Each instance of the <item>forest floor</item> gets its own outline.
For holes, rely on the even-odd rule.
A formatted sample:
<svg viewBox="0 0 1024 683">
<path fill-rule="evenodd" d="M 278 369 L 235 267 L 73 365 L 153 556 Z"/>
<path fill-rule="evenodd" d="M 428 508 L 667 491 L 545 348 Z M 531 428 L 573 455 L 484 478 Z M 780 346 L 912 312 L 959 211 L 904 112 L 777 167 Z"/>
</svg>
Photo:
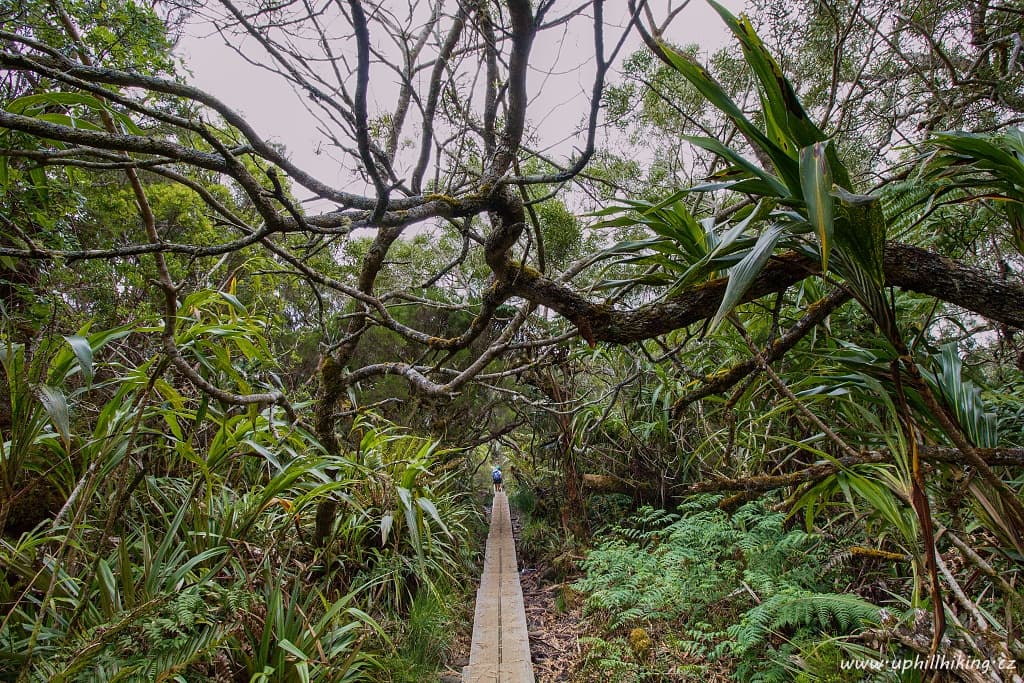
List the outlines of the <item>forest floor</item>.
<svg viewBox="0 0 1024 683">
<path fill-rule="evenodd" d="M 527 568 L 521 575 L 521 580 L 534 669 L 537 683 L 550 683 L 572 681 L 582 664 L 583 654 L 579 642 L 579 637 L 583 629 L 581 604 L 566 604 L 558 597 L 565 594 L 564 584 L 551 583 L 543 578 L 547 572 L 543 569 Z"/>
<path fill-rule="evenodd" d="M 549 578 L 554 574 L 548 566 L 524 567 L 520 557 L 520 575 L 536 683 L 551 683 L 572 681 L 582 662 L 582 652 L 579 642 L 579 636 L 583 630 L 582 617 L 582 606 L 578 600 L 573 600 L 574 593 L 563 583 L 556 583 Z M 512 506 L 511 511 L 514 538 L 518 549 L 521 520 L 517 510 Z"/>
</svg>

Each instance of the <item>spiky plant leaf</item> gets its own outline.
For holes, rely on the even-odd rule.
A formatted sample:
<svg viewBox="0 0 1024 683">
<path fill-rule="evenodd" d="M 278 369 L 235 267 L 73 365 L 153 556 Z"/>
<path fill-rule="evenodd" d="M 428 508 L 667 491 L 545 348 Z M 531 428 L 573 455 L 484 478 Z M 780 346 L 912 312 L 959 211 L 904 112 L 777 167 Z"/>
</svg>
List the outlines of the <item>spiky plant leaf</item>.
<svg viewBox="0 0 1024 683">
<path fill-rule="evenodd" d="M 823 142 L 816 142 L 800 149 L 799 156 L 801 187 L 808 214 L 808 219 L 818 236 L 822 271 L 828 272 L 829 255 L 833 244 L 833 223 L 832 174 L 825 152 L 827 144 Z"/>
<path fill-rule="evenodd" d="M 787 232 L 787 226 L 781 222 L 769 226 L 760 236 L 755 244 L 739 263 L 729 270 L 729 278 L 722 301 L 710 325 L 710 329 L 716 329 L 721 322 L 741 300 L 762 270 L 774 251 L 777 243 Z"/>
<path fill-rule="evenodd" d="M 661 46 L 669 60 L 672 67 L 691 83 L 709 102 L 725 114 L 748 140 L 753 145 L 761 149 L 771 160 L 790 194 L 798 194 L 800 185 L 797 161 L 793 156 L 774 142 L 759 128 L 748 119 L 737 104 L 727 95 L 722 87 L 706 69 L 698 65 L 687 56 L 677 52 L 669 45 L 662 42 Z"/>
<path fill-rule="evenodd" d="M 736 170 L 732 173 L 728 188 L 734 191 L 742 191 L 763 196 L 772 196 L 781 198 L 790 196 L 791 192 L 779 179 L 731 148 L 715 139 L 701 136 L 682 136 L 683 139 L 696 146 L 711 152 L 731 162 Z M 707 191 L 723 188 L 714 186 L 691 188 L 695 191 Z M 738 186 L 741 181 L 747 182 L 743 187 Z M 758 181 L 757 185 L 751 184 L 752 179 Z"/>
<path fill-rule="evenodd" d="M 709 0 L 709 4 L 716 10 L 741 45 L 745 60 L 759 81 L 762 105 L 770 135 L 779 147 L 795 159 L 797 150 L 825 139 L 825 135 L 809 118 L 790 83 L 774 58 L 766 48 L 745 14 L 737 18 L 721 5 Z"/>
</svg>

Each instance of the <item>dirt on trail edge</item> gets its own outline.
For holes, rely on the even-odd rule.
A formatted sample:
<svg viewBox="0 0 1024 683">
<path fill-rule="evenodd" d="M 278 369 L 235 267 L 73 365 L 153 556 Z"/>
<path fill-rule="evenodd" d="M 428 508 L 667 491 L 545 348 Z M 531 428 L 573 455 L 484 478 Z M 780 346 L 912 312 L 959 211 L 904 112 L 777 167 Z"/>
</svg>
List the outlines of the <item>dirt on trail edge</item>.
<svg viewBox="0 0 1024 683">
<path fill-rule="evenodd" d="M 545 577 L 551 573 L 546 566 L 533 567 L 524 565 L 519 549 L 519 543 L 521 524 L 518 512 L 513 505 L 510 509 L 517 552 L 530 646 L 536 683 L 573 682 L 575 673 L 579 670 L 583 656 L 578 636 L 583 632 L 582 615 L 582 606 L 565 584 L 553 582 Z"/>
<path fill-rule="evenodd" d="M 532 659 L 537 683 L 549 683 L 573 681 L 575 672 L 579 670 L 583 657 L 578 638 L 582 628 L 581 622 L 581 606 L 569 607 L 560 612 L 557 608 L 557 598 L 563 586 L 544 581 L 541 577 L 542 571 L 534 571 L 528 568 L 521 578 Z"/>
</svg>

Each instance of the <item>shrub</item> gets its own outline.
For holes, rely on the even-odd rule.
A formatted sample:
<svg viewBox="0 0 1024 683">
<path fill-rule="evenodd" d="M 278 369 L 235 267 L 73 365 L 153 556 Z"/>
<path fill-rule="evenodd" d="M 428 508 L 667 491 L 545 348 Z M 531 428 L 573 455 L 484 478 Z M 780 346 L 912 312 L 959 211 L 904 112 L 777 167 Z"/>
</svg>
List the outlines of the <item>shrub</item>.
<svg viewBox="0 0 1024 683">
<path fill-rule="evenodd" d="M 823 570 L 829 551 L 820 538 L 800 530 L 785 530 L 785 515 L 769 510 L 763 501 L 748 502 L 731 516 L 717 508 L 715 497 L 699 497 L 679 507 L 679 514 L 647 507 L 613 530 L 613 537 L 591 552 L 582 565 L 586 575 L 573 586 L 587 594 L 586 613 L 599 614 L 609 633 L 653 633 L 668 626 L 681 636 L 676 647 L 691 658 L 732 658 L 739 680 L 790 680 L 787 657 L 802 641 L 852 632 L 877 616 L 878 608 L 856 596 L 834 592 L 830 574 Z"/>
</svg>

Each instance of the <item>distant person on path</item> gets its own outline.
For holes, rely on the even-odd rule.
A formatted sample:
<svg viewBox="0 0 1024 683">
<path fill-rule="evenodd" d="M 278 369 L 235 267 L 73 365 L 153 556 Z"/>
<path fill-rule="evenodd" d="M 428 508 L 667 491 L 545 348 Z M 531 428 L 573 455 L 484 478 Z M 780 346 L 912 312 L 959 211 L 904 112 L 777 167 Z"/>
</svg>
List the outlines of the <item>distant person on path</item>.
<svg viewBox="0 0 1024 683">
<path fill-rule="evenodd" d="M 492 472 L 492 480 L 494 485 L 494 489 L 495 493 L 502 491 L 503 476 L 500 467 L 496 466 Z"/>
</svg>

